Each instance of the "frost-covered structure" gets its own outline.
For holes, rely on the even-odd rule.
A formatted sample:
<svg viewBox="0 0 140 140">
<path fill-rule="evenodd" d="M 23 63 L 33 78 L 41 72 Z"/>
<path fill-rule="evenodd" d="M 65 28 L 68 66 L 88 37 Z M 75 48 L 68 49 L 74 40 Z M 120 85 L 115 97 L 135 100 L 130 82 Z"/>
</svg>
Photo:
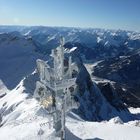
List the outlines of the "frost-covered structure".
<svg viewBox="0 0 140 140">
<path fill-rule="evenodd" d="M 37 81 L 36 86 L 36 88 L 34 94 L 35 98 L 39 99 L 41 103 L 49 113 L 53 113 L 54 123 L 55 130 L 58 131 L 61 129 L 63 130 L 63 134 L 64 132 L 65 117 L 65 113 L 75 106 L 75 103 L 73 97 L 76 92 L 76 77 L 74 73 L 75 73 L 76 64 L 72 63 L 72 59 L 70 55 L 67 60 L 64 55 L 64 40 L 62 37 L 60 41 L 60 46 L 55 49 L 52 50 L 52 55 L 51 53 L 52 59 L 53 60 L 46 62 L 42 60 L 37 60 L 37 69 L 39 73 L 40 81 Z"/>
<path fill-rule="evenodd" d="M 54 127 L 57 132 L 63 132 L 64 135 L 65 114 L 70 108 L 75 107 L 75 103 L 72 96 L 76 95 L 76 99 L 79 103 L 79 107 L 77 113 L 83 118 L 87 120 L 93 121 L 97 121 L 108 120 L 114 117 L 119 116 L 122 120 L 127 121 L 131 119 L 131 115 L 122 101 L 118 98 L 117 93 L 111 90 L 111 91 L 107 97 L 108 92 L 106 93 L 100 90 L 96 83 L 92 81 L 91 77 L 83 63 L 81 58 L 77 54 L 73 54 L 75 62 L 74 64 L 71 57 L 65 57 L 64 52 L 64 41 L 65 40 L 61 39 L 61 45 L 52 51 L 51 57 L 53 61 L 46 62 L 41 60 L 37 60 L 37 68 L 39 73 L 40 79 L 36 84 L 35 97 L 39 99 L 42 105 L 47 109 L 49 113 L 53 113 L 54 123 Z M 108 96 L 112 98 L 110 101 L 108 98 Z"/>
<path fill-rule="evenodd" d="M 65 59 L 64 54 L 64 46 L 63 48 L 64 43 L 64 39 L 62 38 L 61 37 L 60 44 L 61 42 L 60 46 L 55 49 L 52 50 L 52 55 L 51 53 L 52 59 L 54 61 L 48 61 L 48 62 L 38 59 L 37 62 L 37 69 L 39 73 L 40 81 L 39 80 L 36 84 L 36 89 L 34 94 L 36 98 L 41 99 L 51 95 L 56 96 L 55 94 L 57 94 L 57 96 L 61 95 L 62 93 L 69 92 L 72 94 L 74 94 L 76 89 L 76 83 L 75 85 L 76 78 L 73 73 L 73 71 L 75 71 L 76 64 L 72 64 L 72 60 L 71 55 L 68 59 Z"/>
</svg>

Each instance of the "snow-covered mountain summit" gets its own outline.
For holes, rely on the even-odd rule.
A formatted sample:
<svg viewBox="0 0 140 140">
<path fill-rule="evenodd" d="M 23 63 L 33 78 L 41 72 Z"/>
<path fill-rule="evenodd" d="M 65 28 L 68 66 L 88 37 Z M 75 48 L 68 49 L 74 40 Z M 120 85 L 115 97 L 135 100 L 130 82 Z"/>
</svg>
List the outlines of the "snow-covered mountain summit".
<svg viewBox="0 0 140 140">
<path fill-rule="evenodd" d="M 140 33 L 138 32 L 120 30 L 90 29 L 74 28 L 56 27 L 52 27 L 36 26 L 32 27 L 16 26 L 12 27 L 6 26 L 1 26 L 0 29 L 0 33 L 11 32 L 16 31 L 21 33 L 22 35 L 32 39 L 35 43 L 39 44 L 43 47 L 44 51 L 48 51 L 48 49 L 51 49 L 59 44 L 59 40 L 60 36 L 65 36 L 65 38 L 66 42 L 71 43 L 77 43 L 80 45 L 77 47 L 82 46 L 84 50 L 85 49 L 91 48 L 93 53 L 95 54 L 94 59 L 97 57 L 114 56 L 119 55 L 119 53 L 124 53 L 129 50 L 134 48 L 138 48 L 140 43 Z"/>
<path fill-rule="evenodd" d="M 77 79 L 77 83 L 79 91 L 76 97 L 80 104 L 79 110 L 75 110 L 67 115 L 67 132 L 70 139 L 96 139 L 97 137 L 101 139 L 116 139 L 115 131 L 118 131 L 121 136 L 125 139 L 130 139 L 139 137 L 138 130 L 139 132 L 139 123 L 140 117 L 138 112 L 134 114 L 130 113 L 123 101 L 113 87 L 113 83 L 112 81 L 101 79 L 94 77 L 90 78 L 90 74 L 83 63 L 89 60 L 93 61 L 105 59 L 116 56 L 126 56 L 124 55 L 139 48 L 140 38 L 139 33 L 119 30 L 117 31 L 112 30 L 92 29 L 48 27 L 28 27 L 16 26 L 12 27 L 2 26 L 0 28 L 0 102 L 0 139 L 9 139 L 13 140 L 18 139 L 18 140 L 25 139 L 47 139 L 53 131 L 53 127 L 49 126 L 51 119 L 45 111 L 33 97 L 33 93 L 35 88 L 35 84 L 38 79 L 38 75 L 36 72 L 36 60 L 39 58 L 45 60 L 49 60 L 51 56 L 49 56 L 51 49 L 58 46 L 60 36 L 64 36 L 66 40 L 65 50 L 68 55 L 76 56 L 80 56 L 81 60 L 79 65 L 79 71 Z M 112 130 L 114 135 L 99 135 L 99 131 L 101 127 L 105 127 L 107 132 L 110 132 L 110 127 L 116 127 Z M 127 136 L 121 132 L 130 131 L 130 128 L 136 131 Z M 98 121 L 96 122 L 88 122 L 88 120 L 93 121 Z M 97 134 L 92 133 L 93 129 Z M 106 83 L 109 81 L 109 84 Z"/>
</svg>

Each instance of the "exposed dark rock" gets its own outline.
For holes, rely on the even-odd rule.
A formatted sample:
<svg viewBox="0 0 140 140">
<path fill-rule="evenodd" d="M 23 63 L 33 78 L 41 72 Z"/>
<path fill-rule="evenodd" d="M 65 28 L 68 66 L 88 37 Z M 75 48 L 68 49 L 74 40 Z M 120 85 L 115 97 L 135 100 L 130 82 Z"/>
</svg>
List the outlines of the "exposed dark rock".
<svg viewBox="0 0 140 140">
<path fill-rule="evenodd" d="M 8 93 L 3 93 L 5 94 L 0 94 L 0 98 L 2 98 Z"/>
<path fill-rule="evenodd" d="M 99 83 L 98 86 L 99 86 L 101 91 L 109 103 L 117 109 L 118 111 L 123 110 L 127 110 L 127 108 L 124 104 L 124 103 L 119 96 L 119 93 L 118 95 L 115 89 L 114 91 L 114 89 L 110 83 L 109 82 L 107 83 Z"/>
<path fill-rule="evenodd" d="M 99 82 L 98 85 L 100 89 L 106 98 L 106 99 L 112 101 L 110 102 L 114 102 L 113 101 L 114 96 L 112 96 L 115 92 L 115 97 L 120 98 L 118 99 L 122 101 L 120 102 L 117 101 L 117 105 L 121 104 L 119 105 L 121 105 L 120 107 L 121 110 L 121 106 L 122 106 L 123 109 L 123 105 L 124 106 L 128 108 L 129 107 L 139 107 L 140 105 L 140 101 L 139 97 L 138 97 L 134 94 L 133 93 L 133 89 L 128 88 L 127 86 L 121 85 L 117 83 L 111 83 L 107 82 L 101 83 L 103 82 Z M 115 105 L 117 108 L 116 104 L 112 103 L 112 106 L 113 104 L 115 108 Z"/>
<path fill-rule="evenodd" d="M 99 85 L 99 87 L 93 82 L 92 82 L 89 74 L 85 67 L 82 63 L 80 63 L 78 64 L 79 72 L 76 82 L 78 87 L 79 95 L 77 95 L 78 100 L 80 104 L 79 111 L 79 112 L 83 118 L 92 121 L 97 121 L 108 120 L 116 116 L 119 116 L 123 121 L 127 121 L 130 120 L 131 116 L 131 115 L 127 108 L 119 97 L 116 92 L 111 86 L 109 83 L 103 85 Z"/>
<path fill-rule="evenodd" d="M 140 50 L 136 50 L 138 51 L 132 51 L 127 54 L 127 56 L 124 56 L 112 59 L 108 59 L 98 64 L 94 69 L 93 75 L 103 78 L 108 79 L 115 82 L 115 90 L 122 99 L 128 106 L 139 107 L 140 107 L 140 68 Z"/>
</svg>

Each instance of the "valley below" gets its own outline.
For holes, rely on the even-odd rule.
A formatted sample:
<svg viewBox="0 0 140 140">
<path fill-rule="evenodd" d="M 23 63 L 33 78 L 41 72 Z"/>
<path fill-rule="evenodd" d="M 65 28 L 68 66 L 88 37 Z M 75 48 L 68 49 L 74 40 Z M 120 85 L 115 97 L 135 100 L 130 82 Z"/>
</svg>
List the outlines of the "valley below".
<svg viewBox="0 0 140 140">
<path fill-rule="evenodd" d="M 78 64 L 79 71 L 78 71 L 76 83 L 78 90 L 76 97 L 79 105 L 79 109 L 73 109 L 68 113 L 66 115 L 66 140 L 128 140 L 138 140 L 140 136 L 140 73 L 140 32 L 117 30 L 91 29 L 56 27 L 33 26 L 29 27 L 21 26 L 0 26 L 0 140 L 26 140 L 31 139 L 35 140 L 56 139 L 60 139 L 57 137 L 54 138 L 54 131 L 52 117 L 34 97 L 34 94 L 36 83 L 39 79 L 39 75 L 36 68 L 36 60 L 39 59 L 49 62 L 51 59 L 51 50 L 55 48 L 59 45 L 59 40 L 62 35 L 65 39 L 66 43 L 64 44 L 66 57 L 71 56 L 73 61 Z"/>
</svg>

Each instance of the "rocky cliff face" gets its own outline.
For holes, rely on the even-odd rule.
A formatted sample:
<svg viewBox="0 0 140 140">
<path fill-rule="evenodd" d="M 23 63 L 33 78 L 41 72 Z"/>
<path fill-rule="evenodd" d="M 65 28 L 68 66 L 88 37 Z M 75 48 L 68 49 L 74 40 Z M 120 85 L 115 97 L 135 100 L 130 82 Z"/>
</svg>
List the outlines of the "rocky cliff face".
<svg viewBox="0 0 140 140">
<path fill-rule="evenodd" d="M 36 27 L 27 27 L 29 28 L 21 27 L 14 28 L 10 27 L 4 27 L 0 29 L 0 65 L 2 66 L 0 70 L 0 78 L 4 84 L 8 89 L 13 90 L 24 77 L 24 81 L 25 91 L 30 93 L 34 90 L 32 85 L 29 84 L 33 82 L 32 79 L 37 79 L 31 73 L 35 70 L 36 64 L 36 59 L 40 58 L 41 59 L 48 60 L 51 49 L 59 44 L 59 39 L 61 35 L 66 37 L 66 42 L 65 47 L 70 53 L 73 52 L 73 55 L 79 55 L 84 60 L 90 60 L 94 61 L 104 59 L 104 60 L 95 67 L 93 74 L 99 77 L 108 79 L 113 80 L 115 84 L 105 82 L 103 83 L 96 83 L 92 81 L 88 72 L 80 59 L 78 63 L 79 71 L 77 79 L 77 83 L 79 90 L 77 97 L 80 103 L 79 113 L 86 119 L 91 120 L 106 120 L 114 116 L 119 116 L 125 120 L 124 114 L 126 114 L 128 120 L 129 113 L 124 103 L 129 106 L 133 106 L 135 107 L 140 106 L 139 97 L 140 86 L 139 75 L 140 69 L 139 62 L 140 58 L 140 54 L 138 50 L 140 42 L 140 38 L 139 33 L 123 31 L 118 31 L 94 29 L 88 30 L 83 29 L 67 28 Z M 108 59 L 112 57 L 116 57 L 113 59 Z"/>
<path fill-rule="evenodd" d="M 131 115 L 127 109 L 127 108 L 124 103 L 118 95 L 113 89 L 110 84 L 106 84 L 101 86 L 99 84 L 99 86 L 93 81 L 92 81 L 88 72 L 84 65 L 83 66 L 82 61 L 80 64 L 78 63 L 79 72 L 77 78 L 76 82 L 78 87 L 78 93 L 77 97 L 80 104 L 79 111 L 79 112 L 84 119 L 97 121 L 108 120 L 113 117 L 118 116 L 124 121 L 129 121 L 127 120 L 131 119 Z"/>
<path fill-rule="evenodd" d="M 137 50 L 129 52 L 126 56 L 122 56 L 117 58 L 112 59 L 108 59 L 98 64 L 94 69 L 93 75 L 96 76 L 114 81 L 114 89 L 128 106 L 139 107 L 140 105 L 140 93 L 139 95 L 140 87 L 140 74 L 139 76 L 140 70 L 140 53 L 139 49 L 136 51 Z"/>
</svg>

